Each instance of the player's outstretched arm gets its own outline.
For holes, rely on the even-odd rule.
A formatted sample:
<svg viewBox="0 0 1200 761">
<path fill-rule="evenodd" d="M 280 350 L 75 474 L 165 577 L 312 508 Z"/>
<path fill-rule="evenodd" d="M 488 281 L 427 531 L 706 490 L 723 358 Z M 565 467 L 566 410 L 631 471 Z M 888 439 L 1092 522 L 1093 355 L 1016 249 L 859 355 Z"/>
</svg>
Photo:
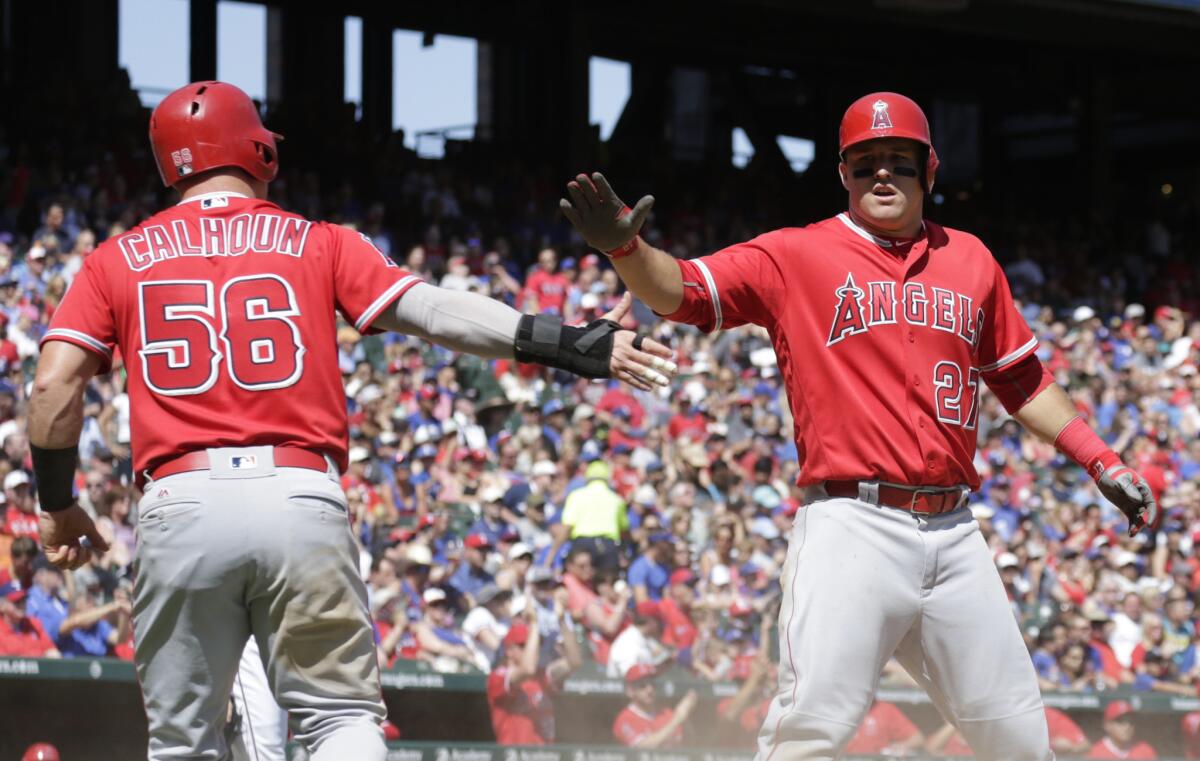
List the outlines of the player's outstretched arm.
<svg viewBox="0 0 1200 761">
<path fill-rule="evenodd" d="M 615 309 L 583 327 L 566 326 L 560 317 L 548 314 L 524 315 L 498 301 L 479 294 L 440 288 L 422 283 L 412 287 L 396 303 L 394 309 L 384 311 L 371 326 L 417 336 L 451 349 L 487 358 L 506 358 L 558 368 L 589 378 L 616 378 L 644 390 L 668 385 L 677 368 L 672 360 L 673 352 L 665 345 L 620 328 L 618 323 L 630 309 L 631 299 L 628 293 Z"/>
<path fill-rule="evenodd" d="M 590 175 L 580 174 L 566 186 L 571 200 L 560 199 L 560 209 L 588 244 L 611 258 L 617 272 L 630 291 L 659 314 L 671 314 L 678 309 L 683 299 L 683 283 L 678 264 L 669 254 L 644 242 L 638 234 L 654 202 L 653 196 L 643 196 L 631 210 L 619 199 L 603 175 L 597 172 Z"/>
<path fill-rule="evenodd" d="M 72 489 L 78 455 L 77 449 L 83 421 L 83 393 L 88 381 L 99 369 L 101 361 L 98 355 L 64 341 L 48 341 L 43 348 L 38 364 L 28 418 L 28 433 L 41 510 L 39 517 L 40 538 L 48 559 L 57 567 L 68 569 L 78 568 L 89 560 L 91 550 L 108 551 L 108 545 L 86 512 L 75 501 Z M 85 537 L 91 545 L 80 542 Z"/>
<path fill-rule="evenodd" d="M 1058 384 L 1050 384 L 1014 413 L 1014 417 L 1027 429 L 1043 440 L 1050 443 L 1086 470 L 1095 481 L 1103 496 L 1120 509 L 1130 521 L 1129 535 L 1135 535 L 1142 527 L 1157 525 L 1159 508 L 1147 483 L 1137 472 L 1123 463 L 1118 454 L 1108 447 L 1084 421 L 1064 390 Z"/>
</svg>

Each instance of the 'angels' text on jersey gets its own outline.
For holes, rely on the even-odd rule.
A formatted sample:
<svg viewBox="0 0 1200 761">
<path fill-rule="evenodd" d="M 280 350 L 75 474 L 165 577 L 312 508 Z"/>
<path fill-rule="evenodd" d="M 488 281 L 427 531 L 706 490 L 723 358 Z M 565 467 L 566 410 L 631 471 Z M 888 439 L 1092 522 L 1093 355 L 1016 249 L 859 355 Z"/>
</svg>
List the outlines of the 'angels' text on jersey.
<svg viewBox="0 0 1200 761">
<path fill-rule="evenodd" d="M 972 313 L 972 298 L 964 294 L 936 286 L 929 288 L 919 281 L 907 281 L 898 288 L 896 282 L 885 280 L 868 282 L 865 289 L 857 285 L 852 273 L 848 273 L 844 284 L 835 291 L 837 298 L 833 321 L 826 346 L 831 346 L 848 337 L 864 333 L 874 326 L 897 324 L 900 314 L 908 325 L 925 326 L 956 335 L 974 349 L 980 340 L 977 326 L 986 323 L 982 306 Z"/>
<path fill-rule="evenodd" d="M 117 242 L 130 269 L 141 271 L 161 261 L 190 256 L 239 256 L 249 253 L 274 253 L 302 257 L 311 222 L 297 217 L 270 213 L 245 213 L 230 217 L 200 216 L 197 220 L 199 231 L 194 234 L 180 218 L 165 224 L 150 224 L 120 236 Z"/>
</svg>

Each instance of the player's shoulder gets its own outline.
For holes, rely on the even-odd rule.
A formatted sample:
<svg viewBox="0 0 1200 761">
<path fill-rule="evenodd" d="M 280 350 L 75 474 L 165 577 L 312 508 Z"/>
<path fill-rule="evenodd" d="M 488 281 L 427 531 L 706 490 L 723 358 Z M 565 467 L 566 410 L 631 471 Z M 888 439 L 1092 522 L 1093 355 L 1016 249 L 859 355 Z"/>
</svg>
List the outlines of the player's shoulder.
<svg viewBox="0 0 1200 761">
<path fill-rule="evenodd" d="M 930 250 L 943 249 L 966 255 L 985 256 L 989 259 L 993 257 L 991 252 L 981 239 L 972 233 L 943 225 L 929 220 L 924 220 Z"/>
</svg>

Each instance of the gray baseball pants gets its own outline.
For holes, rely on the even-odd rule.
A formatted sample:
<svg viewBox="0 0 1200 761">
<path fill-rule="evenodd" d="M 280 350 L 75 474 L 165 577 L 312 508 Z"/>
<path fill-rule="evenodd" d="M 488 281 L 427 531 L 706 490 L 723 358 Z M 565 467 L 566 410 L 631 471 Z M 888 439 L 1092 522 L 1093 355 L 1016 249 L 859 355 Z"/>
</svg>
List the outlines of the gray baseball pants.
<svg viewBox="0 0 1200 761">
<path fill-rule="evenodd" d="M 327 474 L 302 468 L 275 467 L 271 447 L 209 449 L 211 469 L 172 475 L 149 483 L 139 504 L 134 607 L 136 665 L 149 721 L 149 761 L 226 760 L 230 754 L 223 735 L 226 708 L 245 643 L 251 635 L 257 640 L 271 688 L 280 707 L 288 712 L 294 738 L 309 748 L 313 761 L 383 761 L 386 751 L 380 726 L 385 714 L 364 584 L 358 574 L 344 495 L 332 466 Z"/>
<path fill-rule="evenodd" d="M 939 515 L 919 515 L 858 499 L 824 498 L 822 493 L 797 512 L 781 582 L 779 691 L 773 699 L 759 735 L 757 761 L 790 761 L 839 758 L 871 705 L 884 666 L 893 655 L 928 693 L 944 717 L 956 724 L 978 758 L 993 761 L 1049 761 L 1053 759 L 1040 691 L 1033 667 L 990 552 L 971 513 L 965 507 Z"/>
</svg>

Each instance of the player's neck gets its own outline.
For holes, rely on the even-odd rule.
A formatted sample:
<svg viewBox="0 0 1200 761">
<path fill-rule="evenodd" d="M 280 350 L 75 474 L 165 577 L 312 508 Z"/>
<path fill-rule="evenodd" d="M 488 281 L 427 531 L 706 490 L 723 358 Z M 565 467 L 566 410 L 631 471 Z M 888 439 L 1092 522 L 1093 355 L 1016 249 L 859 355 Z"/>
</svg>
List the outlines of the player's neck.
<svg viewBox="0 0 1200 761">
<path fill-rule="evenodd" d="M 896 229 L 885 229 L 875 225 L 851 208 L 847 211 L 852 221 L 867 232 L 877 237 L 888 239 L 894 241 L 913 240 L 920 236 L 923 225 L 922 215 L 918 214 L 912 221 Z"/>
<path fill-rule="evenodd" d="M 180 188 L 181 202 L 197 196 L 212 193 L 235 193 L 243 195 L 249 198 L 265 198 L 266 183 L 261 183 L 262 195 L 248 177 L 243 177 L 239 174 L 219 172 L 199 179 L 195 182 L 184 187 Z"/>
</svg>

